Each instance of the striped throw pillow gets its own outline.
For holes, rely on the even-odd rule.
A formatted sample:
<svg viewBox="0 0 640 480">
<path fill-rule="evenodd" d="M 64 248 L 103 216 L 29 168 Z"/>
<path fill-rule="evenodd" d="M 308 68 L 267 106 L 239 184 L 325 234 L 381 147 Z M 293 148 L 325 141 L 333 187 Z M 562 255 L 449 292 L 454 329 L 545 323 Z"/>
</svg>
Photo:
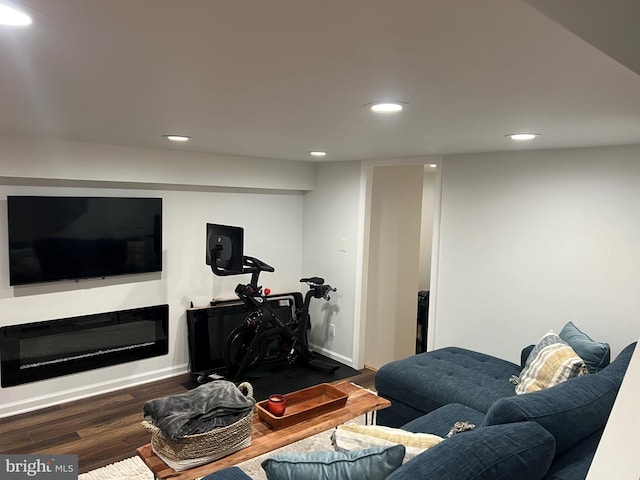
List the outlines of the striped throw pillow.
<svg viewBox="0 0 640 480">
<path fill-rule="evenodd" d="M 554 386 L 570 378 L 583 375 L 588 373 L 585 363 L 568 344 L 552 331 L 548 331 L 541 339 L 531 352 L 520 375 L 518 383 L 515 390 L 517 394 L 529 393 Z"/>
<path fill-rule="evenodd" d="M 374 425 L 363 425 L 353 422 L 348 422 L 337 427 L 332 436 L 332 441 L 337 451 L 351 451 L 369 448 L 376 446 L 387 446 L 401 444 L 405 446 L 406 450 L 404 463 L 425 450 L 441 442 L 443 438 L 435 435 L 424 433 L 415 433 L 396 428 Z"/>
</svg>

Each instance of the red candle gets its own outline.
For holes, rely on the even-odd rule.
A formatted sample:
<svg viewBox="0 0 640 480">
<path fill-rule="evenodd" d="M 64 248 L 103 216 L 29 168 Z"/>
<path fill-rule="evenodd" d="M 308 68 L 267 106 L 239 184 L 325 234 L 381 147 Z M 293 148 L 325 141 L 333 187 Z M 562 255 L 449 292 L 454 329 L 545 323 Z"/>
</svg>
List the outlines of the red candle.
<svg viewBox="0 0 640 480">
<path fill-rule="evenodd" d="M 270 396 L 269 396 L 267 404 L 267 410 L 274 415 L 279 417 L 283 415 L 285 411 L 286 407 L 286 400 L 285 395 L 275 394 Z"/>
</svg>

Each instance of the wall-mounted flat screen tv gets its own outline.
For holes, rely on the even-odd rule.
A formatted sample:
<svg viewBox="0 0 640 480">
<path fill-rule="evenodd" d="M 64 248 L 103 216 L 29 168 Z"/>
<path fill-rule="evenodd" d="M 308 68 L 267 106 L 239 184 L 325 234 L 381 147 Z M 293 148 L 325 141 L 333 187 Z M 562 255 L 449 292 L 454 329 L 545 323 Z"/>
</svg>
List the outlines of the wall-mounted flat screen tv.
<svg viewBox="0 0 640 480">
<path fill-rule="evenodd" d="M 162 198 L 84 197 L 37 196 L 7 196 L 10 282 L 11 286 L 71 279 L 79 279 L 162 271 Z"/>
</svg>

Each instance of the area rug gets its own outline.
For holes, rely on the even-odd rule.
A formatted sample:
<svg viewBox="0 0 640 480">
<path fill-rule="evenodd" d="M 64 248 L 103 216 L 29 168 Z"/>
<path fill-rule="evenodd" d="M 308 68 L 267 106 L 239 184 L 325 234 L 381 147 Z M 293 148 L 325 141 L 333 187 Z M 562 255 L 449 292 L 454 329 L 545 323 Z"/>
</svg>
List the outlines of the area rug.
<svg viewBox="0 0 640 480">
<path fill-rule="evenodd" d="M 237 465 L 241 469 L 254 480 L 267 480 L 264 471 L 261 466 L 261 462 L 265 459 L 273 455 L 280 453 L 284 453 L 333 450 L 331 442 L 332 429 L 299 441 L 250 460 L 241 463 Z M 139 457 L 135 456 L 113 464 L 79 475 L 79 480 L 154 480 L 154 476 Z"/>
<path fill-rule="evenodd" d="M 135 456 L 83 474 L 78 475 L 78 480 L 154 480 L 153 474 L 139 457 Z"/>
</svg>

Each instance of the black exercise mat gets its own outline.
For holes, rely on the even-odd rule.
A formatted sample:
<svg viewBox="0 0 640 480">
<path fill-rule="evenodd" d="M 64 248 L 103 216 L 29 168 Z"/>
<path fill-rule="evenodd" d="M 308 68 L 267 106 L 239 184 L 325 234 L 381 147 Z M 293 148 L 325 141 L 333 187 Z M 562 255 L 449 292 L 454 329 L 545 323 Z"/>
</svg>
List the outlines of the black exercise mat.
<svg viewBox="0 0 640 480">
<path fill-rule="evenodd" d="M 285 394 L 323 383 L 329 383 L 360 374 L 361 372 L 341 363 L 316 353 L 315 356 L 322 361 L 340 366 L 332 375 L 328 373 L 301 365 L 289 365 L 286 360 L 274 362 L 260 367 L 245 374 L 241 381 L 249 382 L 253 388 L 255 401 L 261 401 L 267 399 L 269 395 L 276 393 Z M 197 387 L 199 384 L 195 377 L 190 381 L 182 385 L 189 389 Z"/>
</svg>

